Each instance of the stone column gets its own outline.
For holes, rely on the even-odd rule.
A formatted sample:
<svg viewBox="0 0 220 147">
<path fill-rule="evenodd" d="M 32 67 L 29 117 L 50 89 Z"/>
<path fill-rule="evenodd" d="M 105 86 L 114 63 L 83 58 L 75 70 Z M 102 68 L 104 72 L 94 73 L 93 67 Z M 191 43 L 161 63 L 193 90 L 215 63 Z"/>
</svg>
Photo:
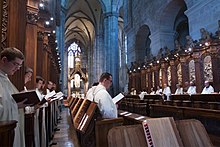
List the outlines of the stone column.
<svg viewBox="0 0 220 147">
<path fill-rule="evenodd" d="M 92 64 L 93 62 L 93 67 L 92 72 L 93 70 L 93 76 L 92 78 L 93 82 L 97 82 L 98 81 L 100 76 L 104 71 L 103 72 L 104 62 L 105 58 L 103 50 L 103 36 L 100 32 L 99 30 L 98 33 L 96 36 L 95 44 L 93 48 L 94 52 L 93 50 L 93 57 Z"/>
<path fill-rule="evenodd" d="M 60 26 L 56 28 L 56 36 L 58 40 L 58 49 L 60 54 L 61 62 L 61 69 L 60 80 L 61 88 L 65 95 L 67 95 L 68 91 L 68 53 L 64 43 L 65 43 L 64 33 L 65 29 L 65 24 L 66 12 L 65 8 L 62 7 L 61 9 L 60 16 Z"/>
<path fill-rule="evenodd" d="M 106 71 L 111 73 L 112 75 L 113 80 L 112 87 L 110 90 L 110 94 L 112 95 L 116 95 L 119 91 L 119 58 L 118 39 L 118 13 L 116 12 L 108 12 L 104 14 L 104 27 L 105 25 L 104 32 L 104 55 L 105 61 L 104 68 Z"/>
</svg>

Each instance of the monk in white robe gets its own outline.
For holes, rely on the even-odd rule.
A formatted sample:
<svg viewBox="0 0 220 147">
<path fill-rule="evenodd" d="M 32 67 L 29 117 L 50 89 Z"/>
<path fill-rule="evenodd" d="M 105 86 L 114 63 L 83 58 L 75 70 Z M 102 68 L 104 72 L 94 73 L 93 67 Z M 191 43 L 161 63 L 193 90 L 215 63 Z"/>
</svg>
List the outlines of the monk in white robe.
<svg viewBox="0 0 220 147">
<path fill-rule="evenodd" d="M 20 114 L 20 118 L 19 119 L 19 115 L 18 105 L 12 97 L 11 95 L 15 93 L 19 93 L 15 86 L 11 83 L 7 75 L 12 75 L 18 70 L 19 70 L 23 62 L 24 58 L 24 56 L 18 49 L 14 48 L 6 48 L 1 52 L 0 69 L 0 121 L 14 120 L 18 121 L 17 125 L 15 129 L 15 133 L 13 145 L 15 147 L 25 147 L 24 132 L 24 121 L 20 121 L 25 117 L 21 115 L 24 115 L 23 112 Z M 19 106 L 22 106 L 22 102 L 21 104 Z"/>
<path fill-rule="evenodd" d="M 102 118 L 115 118 L 119 117 L 116 115 L 118 114 L 116 105 L 113 102 L 112 98 L 108 92 L 107 93 L 107 89 L 109 89 L 112 84 L 112 78 L 111 74 L 107 73 L 103 73 L 100 78 L 99 83 L 99 85 L 94 88 L 93 87 L 93 92 L 88 93 L 87 97 L 88 99 L 96 102 L 100 111 Z"/>
<path fill-rule="evenodd" d="M 202 91 L 201 94 L 209 94 L 214 93 L 214 89 L 209 83 L 209 81 L 205 81 L 205 86 Z"/>
</svg>

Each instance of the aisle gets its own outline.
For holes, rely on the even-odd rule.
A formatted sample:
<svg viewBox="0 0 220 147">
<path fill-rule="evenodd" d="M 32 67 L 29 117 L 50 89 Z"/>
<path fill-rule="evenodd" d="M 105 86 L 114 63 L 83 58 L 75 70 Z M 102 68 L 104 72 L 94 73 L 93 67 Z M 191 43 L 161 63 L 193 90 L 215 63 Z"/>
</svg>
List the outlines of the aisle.
<svg viewBox="0 0 220 147">
<path fill-rule="evenodd" d="M 78 141 L 77 139 L 75 130 L 74 130 L 71 122 L 71 118 L 69 113 L 69 109 L 67 108 L 63 108 L 63 111 L 61 113 L 61 118 L 62 118 L 58 124 L 58 126 L 57 128 L 61 130 L 55 132 L 54 137 L 52 142 L 54 143 L 58 143 L 55 145 L 51 145 L 51 147 L 79 147 Z"/>
</svg>

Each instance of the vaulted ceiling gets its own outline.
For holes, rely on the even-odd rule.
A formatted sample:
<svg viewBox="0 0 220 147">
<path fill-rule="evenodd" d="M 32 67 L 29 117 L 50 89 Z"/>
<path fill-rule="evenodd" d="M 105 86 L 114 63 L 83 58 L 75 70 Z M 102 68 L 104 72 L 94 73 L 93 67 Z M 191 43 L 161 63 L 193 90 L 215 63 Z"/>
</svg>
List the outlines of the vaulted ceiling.
<svg viewBox="0 0 220 147">
<path fill-rule="evenodd" d="M 79 42 L 81 46 L 84 46 L 84 48 L 88 48 L 95 36 L 96 31 L 100 24 L 101 10 L 101 6 L 98 0 L 71 0 L 68 5 L 67 8 L 67 15 L 65 25 L 65 40 L 66 46 L 74 41 Z"/>
</svg>

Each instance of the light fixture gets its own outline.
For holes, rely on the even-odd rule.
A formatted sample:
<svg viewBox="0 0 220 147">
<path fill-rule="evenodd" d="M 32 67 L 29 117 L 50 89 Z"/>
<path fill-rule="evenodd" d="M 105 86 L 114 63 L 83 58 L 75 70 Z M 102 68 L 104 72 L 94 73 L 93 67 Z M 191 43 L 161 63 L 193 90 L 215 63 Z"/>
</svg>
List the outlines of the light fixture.
<svg viewBox="0 0 220 147">
<path fill-rule="evenodd" d="M 55 19 L 52 17 L 49 19 L 52 21 Z"/>
<path fill-rule="evenodd" d="M 44 7 L 44 3 L 42 2 L 40 2 L 39 5 L 40 8 L 43 8 Z"/>
<path fill-rule="evenodd" d="M 51 23 L 49 21 L 45 21 L 45 24 L 48 25 Z"/>
<path fill-rule="evenodd" d="M 209 42 L 205 42 L 205 46 L 209 46 L 211 44 Z"/>
</svg>

